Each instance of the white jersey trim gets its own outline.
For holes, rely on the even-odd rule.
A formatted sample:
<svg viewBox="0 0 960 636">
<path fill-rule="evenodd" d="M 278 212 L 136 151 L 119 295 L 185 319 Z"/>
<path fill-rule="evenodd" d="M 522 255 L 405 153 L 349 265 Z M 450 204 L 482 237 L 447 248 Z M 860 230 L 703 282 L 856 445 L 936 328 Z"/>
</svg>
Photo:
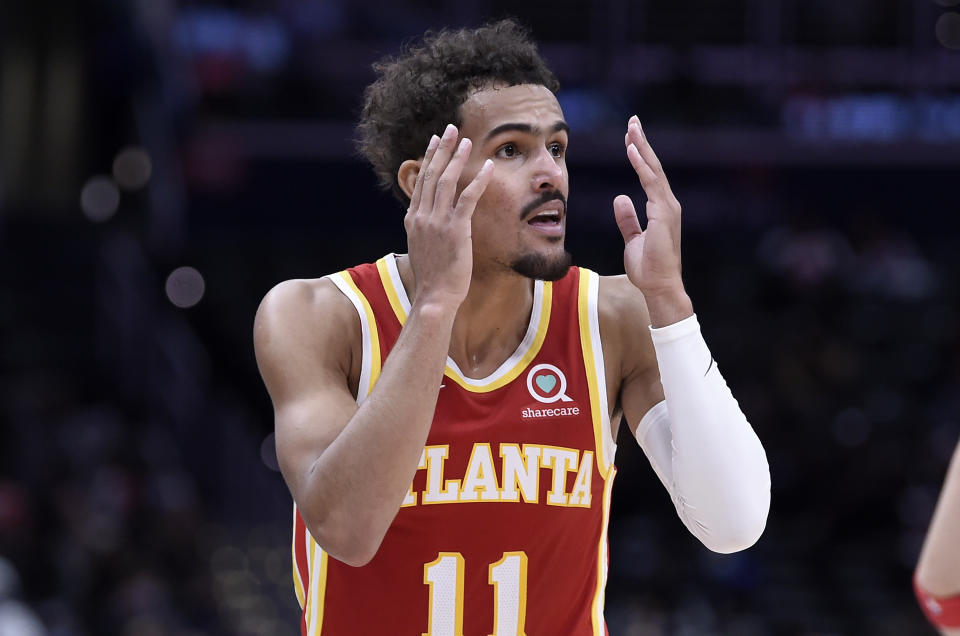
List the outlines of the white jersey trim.
<svg viewBox="0 0 960 636">
<path fill-rule="evenodd" d="M 362 350 L 361 369 L 356 398 L 358 405 L 363 403 L 370 391 L 370 379 L 372 364 L 372 353 L 371 330 L 363 303 L 360 297 L 342 277 L 351 275 L 347 272 L 341 272 L 327 276 L 352 303 L 358 314 L 360 320 L 362 332 Z"/>
<path fill-rule="evenodd" d="M 612 435 L 607 392 L 604 358 L 599 323 L 598 299 L 599 295 L 599 275 L 595 272 L 581 268 L 581 272 L 588 274 L 588 320 L 590 332 L 590 339 L 594 363 L 594 373 L 596 378 L 602 428 L 602 449 L 603 464 L 601 468 L 601 474 L 606 474 L 610 466 L 614 464 L 617 445 Z"/>
</svg>

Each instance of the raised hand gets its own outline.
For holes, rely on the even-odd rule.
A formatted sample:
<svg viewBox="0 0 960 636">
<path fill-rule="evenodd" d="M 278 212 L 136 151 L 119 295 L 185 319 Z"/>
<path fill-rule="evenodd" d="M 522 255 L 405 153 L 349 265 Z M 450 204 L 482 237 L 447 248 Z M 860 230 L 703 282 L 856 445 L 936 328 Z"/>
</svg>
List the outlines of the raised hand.
<svg viewBox="0 0 960 636">
<path fill-rule="evenodd" d="M 647 198 L 646 208 L 647 228 L 642 230 L 632 199 L 626 195 L 618 195 L 613 203 L 616 220 L 625 242 L 624 264 L 627 277 L 645 296 L 655 327 L 658 323 L 669 324 L 692 314 L 692 307 L 684 289 L 681 274 L 681 208 L 669 185 L 661 164 L 643 132 L 638 118 L 634 116 L 629 119 L 625 142 L 628 160 L 636 172 Z"/>
<path fill-rule="evenodd" d="M 472 271 L 471 221 L 477 203 L 487 186 L 493 173 L 493 162 L 487 160 L 472 181 L 456 196 L 457 186 L 472 147 L 471 139 L 464 138 L 457 144 L 458 131 L 455 126 L 449 124 L 441 137 L 432 137 L 423 158 L 404 222 L 408 238 L 409 256 L 416 283 L 414 302 L 438 303 L 456 310 L 468 292 Z"/>
</svg>

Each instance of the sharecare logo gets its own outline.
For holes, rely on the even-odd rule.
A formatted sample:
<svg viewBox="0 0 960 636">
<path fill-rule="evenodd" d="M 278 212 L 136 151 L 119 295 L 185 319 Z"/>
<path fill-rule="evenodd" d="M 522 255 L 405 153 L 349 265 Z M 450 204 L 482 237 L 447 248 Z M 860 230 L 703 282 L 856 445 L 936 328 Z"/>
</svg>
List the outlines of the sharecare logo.
<svg viewBox="0 0 960 636">
<path fill-rule="evenodd" d="M 524 408 L 521 412 L 522 417 L 526 419 L 533 418 L 554 417 L 575 416 L 580 415 L 580 408 L 577 406 L 569 407 L 545 408 L 540 409 L 536 408 Z"/>
<path fill-rule="evenodd" d="M 567 381 L 563 373 L 556 366 L 549 364 L 541 364 L 534 366 L 527 374 L 527 388 L 532 397 L 538 401 L 547 404 L 559 401 L 572 403 L 573 399 L 566 395 Z"/>
</svg>

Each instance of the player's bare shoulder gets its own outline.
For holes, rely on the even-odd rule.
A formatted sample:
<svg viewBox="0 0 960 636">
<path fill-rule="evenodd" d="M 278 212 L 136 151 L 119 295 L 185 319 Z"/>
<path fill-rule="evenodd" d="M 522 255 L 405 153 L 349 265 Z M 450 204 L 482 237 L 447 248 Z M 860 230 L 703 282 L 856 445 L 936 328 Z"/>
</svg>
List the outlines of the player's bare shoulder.
<svg viewBox="0 0 960 636">
<path fill-rule="evenodd" d="M 257 311 L 254 323 L 254 344 L 258 365 L 268 389 L 275 400 L 290 385 L 300 384 L 295 378 L 309 379 L 322 372 L 339 371 L 346 377 L 352 376 L 353 361 L 358 359 L 361 345 L 361 328 L 358 315 L 349 299 L 327 278 L 293 279 L 279 283 L 265 295 Z"/>
<path fill-rule="evenodd" d="M 360 330 L 359 319 L 352 304 L 328 278 L 311 279 L 292 279 L 277 284 L 266 294 L 259 307 L 255 318 L 254 335 L 257 346 L 270 344 L 276 338 L 287 339 L 294 334 L 301 345 L 308 345 L 310 341 L 330 331 L 340 334 L 340 339 L 350 342 L 351 338 L 342 338 L 354 331 L 359 338 Z"/>
</svg>

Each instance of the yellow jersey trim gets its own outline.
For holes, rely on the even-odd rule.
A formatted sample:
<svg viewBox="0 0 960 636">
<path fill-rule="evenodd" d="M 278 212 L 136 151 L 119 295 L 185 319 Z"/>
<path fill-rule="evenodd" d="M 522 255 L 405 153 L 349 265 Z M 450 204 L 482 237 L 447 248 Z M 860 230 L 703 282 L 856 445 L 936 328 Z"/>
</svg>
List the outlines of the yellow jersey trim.
<svg viewBox="0 0 960 636">
<path fill-rule="evenodd" d="M 311 579 L 309 604 L 306 612 L 307 633 L 317 636 L 322 632 L 327 574 L 328 556 L 308 533 L 309 545 Z"/>
<path fill-rule="evenodd" d="M 607 540 L 609 521 L 609 516 L 612 488 L 616 471 L 615 466 L 611 466 L 608 472 L 603 475 L 604 481 L 604 489 L 602 511 L 602 531 L 597 550 L 597 574 L 596 589 L 592 606 L 592 619 L 593 635 L 598 636 L 604 636 L 604 617 L 605 589 L 608 573 L 608 557 Z"/>
<path fill-rule="evenodd" d="M 376 262 L 377 268 L 388 299 L 395 314 L 402 325 L 406 322 L 407 313 L 402 304 L 398 293 L 394 285 L 387 263 L 387 257 L 383 257 Z"/>
<path fill-rule="evenodd" d="M 306 550 L 308 566 L 308 574 L 309 580 L 304 618 L 308 633 L 312 633 L 313 624 L 313 617 L 315 613 L 317 584 L 315 580 L 315 554 L 316 544 L 309 532 L 306 532 Z"/>
<path fill-rule="evenodd" d="M 598 473 L 606 476 L 612 463 L 612 457 L 608 456 L 611 451 L 606 439 L 611 436 L 606 391 L 605 371 L 603 367 L 602 347 L 600 341 L 596 306 L 599 281 L 599 277 L 593 272 L 584 268 L 580 268 L 578 299 L 578 310 L 581 345 L 590 399 L 591 414 L 593 422 Z"/>
<path fill-rule="evenodd" d="M 368 301 L 353 280 L 349 272 L 342 271 L 330 278 L 344 292 L 353 303 L 361 318 L 363 337 L 363 359 L 357 398 L 358 403 L 362 402 L 367 395 L 371 392 L 380 372 L 381 366 L 381 355 L 378 331 L 373 311 Z"/>
</svg>

